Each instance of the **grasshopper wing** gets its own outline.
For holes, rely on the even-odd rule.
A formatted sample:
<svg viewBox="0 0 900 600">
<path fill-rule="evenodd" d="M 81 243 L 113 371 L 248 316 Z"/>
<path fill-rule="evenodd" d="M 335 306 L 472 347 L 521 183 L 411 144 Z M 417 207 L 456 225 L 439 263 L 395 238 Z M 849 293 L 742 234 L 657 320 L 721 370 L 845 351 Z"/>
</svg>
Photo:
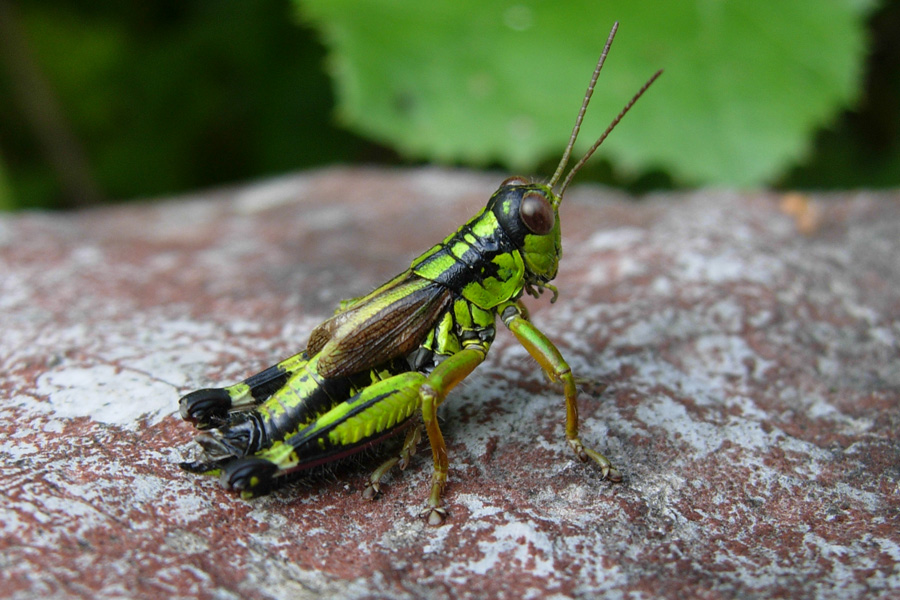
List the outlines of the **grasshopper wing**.
<svg viewBox="0 0 900 600">
<path fill-rule="evenodd" d="M 308 354 L 319 353 L 318 372 L 328 378 L 347 376 L 374 367 L 387 361 L 410 353 L 419 345 L 425 334 L 435 326 L 436 318 L 451 304 L 452 292 L 440 284 L 406 273 L 381 287 L 323 323 L 312 332 L 308 344 Z"/>
</svg>

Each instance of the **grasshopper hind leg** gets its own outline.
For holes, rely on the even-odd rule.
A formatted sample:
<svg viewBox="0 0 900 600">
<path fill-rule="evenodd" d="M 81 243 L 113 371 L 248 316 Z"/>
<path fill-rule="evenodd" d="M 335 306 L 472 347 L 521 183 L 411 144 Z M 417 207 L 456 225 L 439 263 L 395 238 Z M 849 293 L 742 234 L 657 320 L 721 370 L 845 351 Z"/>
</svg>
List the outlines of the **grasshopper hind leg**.
<svg viewBox="0 0 900 600">
<path fill-rule="evenodd" d="M 182 397 L 179 403 L 181 417 L 194 425 L 197 429 L 204 430 L 221 427 L 227 423 L 229 414 L 233 412 L 247 410 L 261 404 L 282 387 L 290 377 L 308 363 L 308 355 L 303 351 L 236 384 L 222 388 L 210 388 L 194 391 Z"/>
<path fill-rule="evenodd" d="M 220 481 L 225 488 L 240 492 L 245 498 L 266 494 L 288 475 L 298 471 L 313 468 L 343 459 L 382 442 L 407 428 L 419 405 L 419 388 L 425 376 L 416 372 L 404 372 L 371 384 L 291 435 L 264 447 L 253 454 L 224 461 L 220 473 Z M 408 462 L 417 436 L 409 433 L 400 458 L 387 467 L 379 470 L 378 481 L 394 463 Z M 222 442 L 221 433 L 209 436 L 217 440 L 206 452 L 215 451 L 215 444 L 221 443 L 227 452 L 227 442 Z"/>
<path fill-rule="evenodd" d="M 240 493 L 245 497 L 254 497 L 267 494 L 276 486 L 275 477 L 279 470 L 279 466 L 266 459 L 253 456 L 233 460 L 224 465 L 220 474 L 220 482 L 223 487 Z"/>
<path fill-rule="evenodd" d="M 179 403 L 181 417 L 199 429 L 207 429 L 215 427 L 224 422 L 233 405 L 232 395 L 228 393 L 228 388 L 213 388 L 194 391 L 182 397 Z"/>
<path fill-rule="evenodd" d="M 219 480 L 224 488 L 240 493 L 244 497 L 256 497 L 268 494 L 278 485 L 278 476 L 286 474 L 289 470 L 284 469 L 278 464 L 260 456 L 248 456 L 227 461 L 220 467 Z M 363 492 L 363 498 L 374 499 L 381 491 L 380 484 L 385 475 L 395 466 L 405 470 L 416 450 L 416 446 L 421 439 L 421 426 L 417 424 L 411 428 L 405 439 L 399 455 L 392 457 L 380 465 L 369 478 L 370 484 Z"/>
</svg>

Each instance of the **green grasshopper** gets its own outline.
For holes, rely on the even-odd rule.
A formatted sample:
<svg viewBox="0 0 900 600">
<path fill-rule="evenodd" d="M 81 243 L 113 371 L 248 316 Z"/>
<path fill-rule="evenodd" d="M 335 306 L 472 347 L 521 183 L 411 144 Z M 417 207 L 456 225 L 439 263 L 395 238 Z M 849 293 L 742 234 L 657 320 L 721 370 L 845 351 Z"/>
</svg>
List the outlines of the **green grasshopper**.
<svg viewBox="0 0 900 600">
<path fill-rule="evenodd" d="M 225 487 L 250 497 L 267 493 L 289 473 L 338 460 L 407 430 L 400 452 L 373 472 L 364 495 L 371 498 L 379 492 L 381 479 L 395 464 L 405 469 L 421 436 L 421 425 L 415 417 L 420 411 L 433 456 L 434 468 L 427 505 L 421 516 L 436 526 L 447 516 L 440 499 L 447 480 L 449 462 L 436 411 L 450 391 L 484 360 L 495 337 L 497 316 L 540 365 L 551 381 L 563 383 L 566 411 L 566 440 L 580 461 L 594 461 L 608 480 L 621 482 L 621 475 L 603 455 L 585 446 L 579 437 L 576 380 L 557 347 L 530 321 L 522 299 L 524 292 L 535 297 L 550 289 L 555 300 L 559 291 L 549 283 L 556 275 L 562 250 L 558 209 L 569 183 L 623 117 L 662 72 L 655 73 L 624 108 L 554 192 L 566 166 L 599 75 L 619 24 L 614 24 L 592 76 L 569 141 L 555 173 L 547 184 L 531 182 L 521 176 L 506 178 L 481 211 L 450 236 L 414 260 L 407 270 L 363 297 L 342 302 L 334 315 L 312 331 L 305 350 L 231 387 L 198 390 L 180 398 L 180 415 L 203 432 L 194 439 L 203 450 L 199 460 L 181 464 L 187 471 L 217 475 Z"/>
</svg>

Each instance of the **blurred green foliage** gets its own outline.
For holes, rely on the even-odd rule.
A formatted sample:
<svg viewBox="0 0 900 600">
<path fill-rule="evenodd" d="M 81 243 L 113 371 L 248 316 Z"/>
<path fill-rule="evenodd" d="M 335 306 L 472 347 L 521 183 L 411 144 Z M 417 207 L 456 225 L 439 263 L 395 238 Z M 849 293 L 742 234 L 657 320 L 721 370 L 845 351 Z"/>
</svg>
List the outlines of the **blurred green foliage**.
<svg viewBox="0 0 900 600">
<path fill-rule="evenodd" d="M 685 182 L 745 186 L 771 180 L 785 165 L 801 156 L 813 131 L 856 98 L 864 55 L 864 5 L 852 0 L 790 0 L 775 2 L 748 0 L 673 2 L 638 0 L 617 3 L 576 0 L 560 3 L 529 1 L 484 3 L 480 0 L 425 2 L 418 0 L 304 0 L 298 3 L 326 34 L 339 100 L 339 113 L 347 124 L 409 155 L 445 162 L 501 163 L 515 170 L 532 170 L 540 158 L 559 152 L 577 111 L 586 81 L 610 26 L 617 18 L 623 24 L 600 80 L 588 122 L 598 134 L 656 68 L 667 72 L 599 152 L 635 173 L 656 166 Z M 593 141 L 588 133 L 579 140 L 583 152 Z"/>
<path fill-rule="evenodd" d="M 657 67 L 667 72 L 609 140 L 585 177 L 642 188 L 664 185 L 762 185 L 818 187 L 896 186 L 900 183 L 900 1 L 812 0 L 659 3 L 647 0 L 616 3 L 527 1 L 486 3 L 463 0 L 426 3 L 408 0 L 259 0 L 248 2 L 163 0 L 151 3 L 118 3 L 100 0 L 20 2 L 4 1 L 0 34 L 13 28 L 0 49 L 0 208 L 71 207 L 102 200 L 165 195 L 331 163 L 427 160 L 549 174 L 567 137 L 589 73 L 614 18 L 622 23 L 585 126 L 582 150 Z"/>
<path fill-rule="evenodd" d="M 293 6 L 286 0 L 257 0 L 250 2 L 188 1 L 175 0 L 135 3 L 84 0 L 78 3 L 46 1 L 14 3 L 33 63 L 47 82 L 104 198 L 114 199 L 163 195 L 270 175 L 315 165 L 377 158 L 377 147 L 333 125 L 331 83 L 322 70 L 324 52 L 312 31 L 299 26 Z M 65 188 L 25 112 L 4 63 L 0 60 L 0 146 L 17 207 L 80 205 L 79 191 Z"/>
</svg>

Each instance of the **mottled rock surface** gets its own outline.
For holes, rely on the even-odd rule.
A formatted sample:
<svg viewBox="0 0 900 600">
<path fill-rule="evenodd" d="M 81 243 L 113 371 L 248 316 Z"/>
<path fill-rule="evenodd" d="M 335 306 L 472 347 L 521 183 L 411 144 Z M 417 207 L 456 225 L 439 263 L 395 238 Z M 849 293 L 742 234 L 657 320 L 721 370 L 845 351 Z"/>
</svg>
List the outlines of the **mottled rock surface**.
<svg viewBox="0 0 900 600">
<path fill-rule="evenodd" d="M 702 191 L 632 200 L 615 191 L 573 187 L 562 209 L 565 254 L 558 278 L 559 302 L 531 301 L 533 320 L 558 344 L 582 380 L 583 438 L 608 455 L 626 476 L 620 485 L 601 480 L 598 470 L 574 461 L 564 442 L 562 399 L 507 332 L 501 331 L 489 359 L 440 409 L 451 461 L 447 525 L 432 529 L 416 518 L 430 481 L 430 457 L 425 443 L 408 470 L 387 479 L 384 496 L 370 503 L 359 496 L 377 455 L 249 502 L 236 498 L 212 479 L 184 474 L 175 465 L 189 454 L 193 430 L 177 416 L 177 398 L 192 389 L 236 381 L 302 348 L 310 331 L 342 298 L 358 296 L 387 279 L 481 208 L 502 177 L 443 171 L 330 170 L 171 200 L 67 214 L 0 216 L 0 596 L 16 598 L 247 598 L 384 597 L 897 598 L 900 584 L 900 195 L 860 193 L 808 197 Z"/>
</svg>

